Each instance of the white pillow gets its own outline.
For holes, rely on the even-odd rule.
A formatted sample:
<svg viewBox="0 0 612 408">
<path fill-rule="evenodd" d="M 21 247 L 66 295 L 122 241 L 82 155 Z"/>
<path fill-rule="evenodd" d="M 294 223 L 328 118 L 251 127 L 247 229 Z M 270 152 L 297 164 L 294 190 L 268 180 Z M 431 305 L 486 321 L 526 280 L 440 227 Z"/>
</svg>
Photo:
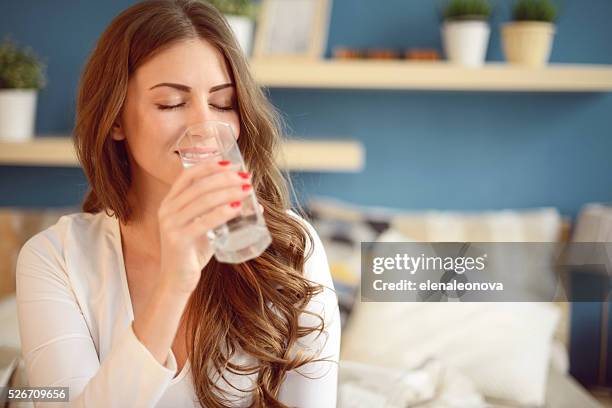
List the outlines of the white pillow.
<svg viewBox="0 0 612 408">
<path fill-rule="evenodd" d="M 558 210 L 552 207 L 515 210 L 463 211 L 446 211 L 434 210 L 405 212 L 394 217 L 392 221 L 392 228 L 402 234 L 422 242 L 448 241 L 469 242 L 555 242 L 559 240 L 562 224 L 562 218 Z"/>
<path fill-rule="evenodd" d="M 545 397 L 552 338 L 560 316 L 559 310 L 551 303 L 521 302 L 424 303 L 414 302 L 357 302 L 343 334 L 341 358 L 367 363 L 399 368 L 412 368 L 429 357 L 435 357 L 458 370 L 472 380 L 480 392 L 488 397 L 528 405 L 543 405 Z M 379 241 L 415 241 L 392 229 L 380 235 Z"/>
<path fill-rule="evenodd" d="M 527 405 L 540 405 L 544 403 L 551 340 L 559 313 L 552 305 L 544 303 L 480 303 L 476 302 L 468 303 L 453 302 L 447 303 L 394 303 L 358 302 L 343 335 L 341 358 L 396 368 L 412 368 L 428 357 L 435 357 L 458 370 L 472 380 L 480 392 L 489 397 L 507 400 Z"/>
</svg>

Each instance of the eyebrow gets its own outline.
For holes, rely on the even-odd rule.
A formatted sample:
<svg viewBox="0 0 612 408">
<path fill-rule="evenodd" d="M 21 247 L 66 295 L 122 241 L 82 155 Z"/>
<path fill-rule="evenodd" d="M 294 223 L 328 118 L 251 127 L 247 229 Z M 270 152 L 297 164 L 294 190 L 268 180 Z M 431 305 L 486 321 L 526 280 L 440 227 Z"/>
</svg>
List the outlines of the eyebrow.
<svg viewBox="0 0 612 408">
<path fill-rule="evenodd" d="M 191 91 L 191 87 L 182 84 L 172 83 L 160 83 L 156 85 L 155 85 L 148 90 L 151 90 L 155 88 L 165 86 L 177 89 L 177 90 L 185 92 L 189 92 Z M 209 89 L 209 93 L 213 93 L 213 92 L 235 85 L 232 83 L 226 83 L 214 86 Z"/>
</svg>

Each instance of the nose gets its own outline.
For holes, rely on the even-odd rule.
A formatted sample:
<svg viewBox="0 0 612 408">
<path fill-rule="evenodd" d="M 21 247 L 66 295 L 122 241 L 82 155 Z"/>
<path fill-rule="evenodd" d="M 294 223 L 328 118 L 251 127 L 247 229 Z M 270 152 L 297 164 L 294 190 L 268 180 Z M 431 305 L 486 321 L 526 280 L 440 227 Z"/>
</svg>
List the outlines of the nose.
<svg viewBox="0 0 612 408">
<path fill-rule="evenodd" d="M 217 118 L 214 111 L 210 108 L 206 100 L 202 98 L 198 98 L 192 105 L 192 107 L 189 113 L 189 126 L 200 123 L 210 120 L 216 120 Z"/>
<path fill-rule="evenodd" d="M 223 117 L 223 115 L 211 108 L 205 97 L 203 98 L 197 98 L 197 101 L 193 103 L 189 115 L 187 126 L 188 127 L 210 120 L 224 122 L 229 124 L 237 140 L 240 136 L 240 132 L 239 125 Z"/>
</svg>

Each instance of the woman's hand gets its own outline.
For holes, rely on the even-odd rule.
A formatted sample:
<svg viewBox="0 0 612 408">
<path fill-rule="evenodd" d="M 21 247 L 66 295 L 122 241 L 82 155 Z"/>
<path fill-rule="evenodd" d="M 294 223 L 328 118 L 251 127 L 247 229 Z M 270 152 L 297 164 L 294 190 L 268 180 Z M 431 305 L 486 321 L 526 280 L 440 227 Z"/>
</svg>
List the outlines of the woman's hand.
<svg viewBox="0 0 612 408">
<path fill-rule="evenodd" d="M 240 213 L 240 202 L 249 194 L 252 187 L 243 187 L 251 184 L 249 173 L 240 173 L 232 168 L 229 163 L 212 160 L 201 162 L 190 168 L 185 168 L 173 184 L 161 204 L 158 213 L 161 246 L 160 277 L 160 284 L 163 288 L 177 294 L 190 295 L 199 282 L 202 269 L 207 265 L 213 255 L 213 251 L 207 238 L 206 233 L 232 219 Z"/>
</svg>

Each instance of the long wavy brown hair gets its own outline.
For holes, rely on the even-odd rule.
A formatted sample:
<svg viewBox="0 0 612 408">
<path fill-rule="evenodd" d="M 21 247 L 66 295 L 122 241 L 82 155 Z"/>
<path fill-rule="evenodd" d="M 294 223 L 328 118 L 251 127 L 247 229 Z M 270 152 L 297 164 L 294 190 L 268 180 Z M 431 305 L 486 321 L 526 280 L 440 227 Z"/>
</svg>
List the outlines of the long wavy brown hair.
<svg viewBox="0 0 612 408">
<path fill-rule="evenodd" d="M 77 102 L 74 141 L 78 157 L 91 186 L 82 205 L 83 211 L 93 213 L 104 211 L 126 223 L 133 212 L 126 199 L 131 180 L 130 165 L 124 141 L 115 141 L 110 136 L 112 126 L 122 109 L 126 96 L 129 77 L 146 61 L 161 50 L 181 40 L 201 38 L 218 48 L 225 59 L 236 89 L 241 128 L 238 144 L 252 178 L 254 191 L 265 209 L 264 216 L 273 239 L 271 244 L 262 255 L 250 261 L 235 265 L 217 263 L 214 257 L 203 269 L 202 276 L 186 307 L 187 346 L 196 394 L 201 405 L 208 407 L 226 407 L 229 401 L 221 389 L 210 377 L 210 370 L 222 377 L 225 369 L 241 375 L 256 374 L 256 381 L 252 393 L 254 407 L 287 407 L 276 398 L 286 373 L 309 362 L 324 359 L 307 353 L 290 353 L 300 338 L 314 332 L 323 333 L 325 324 L 321 317 L 306 310 L 306 304 L 324 288 L 303 277 L 304 264 L 314 248 L 314 241 L 306 226 L 286 211 L 291 207 L 290 192 L 294 192 L 288 175 L 280 170 L 274 159 L 274 153 L 280 145 L 283 123 L 281 117 L 251 76 L 247 61 L 222 14 L 209 3 L 195 0 L 152 0 L 136 4 L 119 14 L 102 34 L 87 62 L 80 81 Z M 249 366 L 235 365 L 228 360 L 239 349 L 255 357 L 257 364 Z M 316 327 L 299 326 L 298 317 L 303 313 L 310 313 L 321 323 Z M 308 217 L 297 203 L 296 212 L 303 218 Z M 310 251 L 306 252 L 308 238 Z"/>
</svg>

